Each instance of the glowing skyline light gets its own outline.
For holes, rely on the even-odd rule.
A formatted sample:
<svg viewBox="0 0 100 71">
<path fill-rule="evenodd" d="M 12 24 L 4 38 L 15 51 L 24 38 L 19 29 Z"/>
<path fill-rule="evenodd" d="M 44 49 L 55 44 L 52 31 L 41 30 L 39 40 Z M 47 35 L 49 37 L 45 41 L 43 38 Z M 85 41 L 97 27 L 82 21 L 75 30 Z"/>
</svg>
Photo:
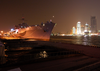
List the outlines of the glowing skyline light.
<svg viewBox="0 0 100 71">
<path fill-rule="evenodd" d="M 3 33 L 3 31 L 0 32 Z"/>
<path fill-rule="evenodd" d="M 80 23 L 82 22 L 77 22 Z"/>
<path fill-rule="evenodd" d="M 76 25 L 77 29 L 77 34 L 81 34 L 81 22 L 77 22 L 77 27 Z"/>
</svg>

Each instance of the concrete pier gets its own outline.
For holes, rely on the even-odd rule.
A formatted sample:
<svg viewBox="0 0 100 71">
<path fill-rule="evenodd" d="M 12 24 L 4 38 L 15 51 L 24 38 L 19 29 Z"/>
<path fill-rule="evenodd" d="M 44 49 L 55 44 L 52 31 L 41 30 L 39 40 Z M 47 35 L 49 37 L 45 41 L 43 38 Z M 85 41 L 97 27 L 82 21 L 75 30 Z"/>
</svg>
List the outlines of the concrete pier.
<svg viewBox="0 0 100 71">
<path fill-rule="evenodd" d="M 38 63 L 33 63 L 21 65 L 8 67 L 0 69 L 2 70 L 0 71 L 5 71 L 9 70 L 10 71 L 16 69 L 21 69 L 18 71 L 100 71 L 100 54 L 99 56 L 100 52 L 100 48 L 98 47 L 91 46 L 77 45 L 64 43 L 56 42 L 37 42 L 38 44 L 38 46 L 46 45 L 50 46 L 54 46 L 58 48 L 62 48 L 66 49 L 80 52 L 81 54 L 85 54 L 81 56 L 69 57 L 67 58 L 54 60 L 46 61 Z"/>
<path fill-rule="evenodd" d="M 6 62 L 5 55 L 5 47 L 0 41 L 0 64 L 4 64 Z"/>
</svg>

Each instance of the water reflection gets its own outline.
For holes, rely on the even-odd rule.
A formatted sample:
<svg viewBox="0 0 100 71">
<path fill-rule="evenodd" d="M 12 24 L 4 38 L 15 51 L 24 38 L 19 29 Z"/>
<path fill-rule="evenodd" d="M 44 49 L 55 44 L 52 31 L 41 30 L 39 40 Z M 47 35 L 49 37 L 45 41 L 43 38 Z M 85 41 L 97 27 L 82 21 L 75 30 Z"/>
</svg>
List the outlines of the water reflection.
<svg viewBox="0 0 100 71">
<path fill-rule="evenodd" d="M 91 36 L 79 36 L 81 37 L 77 37 L 74 41 L 73 44 L 77 44 L 88 45 L 92 45 L 91 42 Z"/>
<path fill-rule="evenodd" d="M 55 42 L 53 41 L 60 42 L 69 43 L 74 44 L 87 45 L 91 46 L 94 45 L 100 47 L 100 43 L 99 45 L 100 41 L 100 36 L 67 36 L 63 37 L 59 36 L 54 37 L 56 36 L 52 37 L 51 37 L 50 41 L 51 41 Z"/>
<path fill-rule="evenodd" d="M 85 35 L 83 41 L 83 45 L 88 45 L 89 44 L 88 40 L 89 42 L 89 36 Z"/>
</svg>

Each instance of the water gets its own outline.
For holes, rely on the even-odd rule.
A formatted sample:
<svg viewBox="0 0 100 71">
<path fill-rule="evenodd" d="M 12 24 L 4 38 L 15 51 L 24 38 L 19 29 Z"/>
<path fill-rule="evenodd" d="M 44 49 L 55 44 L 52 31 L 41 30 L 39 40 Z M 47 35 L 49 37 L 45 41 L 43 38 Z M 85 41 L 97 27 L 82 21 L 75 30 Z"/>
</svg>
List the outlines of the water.
<svg viewBox="0 0 100 71">
<path fill-rule="evenodd" d="M 52 36 L 50 40 L 50 41 L 57 42 L 61 42 L 74 44 L 87 45 L 92 46 L 96 46 L 100 47 L 100 36 Z"/>
</svg>

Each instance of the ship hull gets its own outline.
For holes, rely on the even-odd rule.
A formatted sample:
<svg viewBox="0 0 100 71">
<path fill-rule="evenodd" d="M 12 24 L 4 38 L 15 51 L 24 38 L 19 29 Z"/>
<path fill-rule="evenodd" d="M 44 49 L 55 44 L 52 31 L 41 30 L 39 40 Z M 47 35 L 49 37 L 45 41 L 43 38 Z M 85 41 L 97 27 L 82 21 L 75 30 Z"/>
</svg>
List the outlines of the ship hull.
<svg viewBox="0 0 100 71">
<path fill-rule="evenodd" d="M 54 27 L 55 23 L 49 22 L 48 22 L 44 24 L 39 26 L 33 26 L 25 28 L 21 28 L 17 30 L 20 30 L 16 33 L 18 34 L 11 34 L 11 35 L 9 38 L 8 36 L 9 40 L 12 36 L 13 39 L 19 38 L 17 39 L 31 39 L 43 41 L 49 41 L 52 30 Z M 6 38 L 2 38 L 5 39 L 6 39 Z"/>
</svg>

